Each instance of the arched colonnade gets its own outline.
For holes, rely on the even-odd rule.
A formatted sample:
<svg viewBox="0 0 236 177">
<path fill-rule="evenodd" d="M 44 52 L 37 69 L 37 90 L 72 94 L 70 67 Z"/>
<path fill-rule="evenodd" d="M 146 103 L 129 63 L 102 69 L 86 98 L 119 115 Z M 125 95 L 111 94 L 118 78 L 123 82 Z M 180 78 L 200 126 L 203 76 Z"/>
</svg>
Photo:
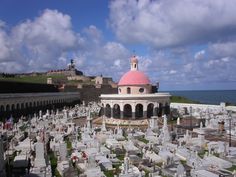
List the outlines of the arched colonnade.
<svg viewBox="0 0 236 177">
<path fill-rule="evenodd" d="M 126 119 L 134 119 L 149 118 L 153 116 L 158 116 L 165 115 L 163 114 L 169 115 L 169 111 L 170 107 L 168 102 L 164 103 L 150 102 L 141 102 L 131 103 L 128 102 L 124 103 L 102 103 L 103 108 L 102 109 L 102 115 L 104 115 L 109 118 Z"/>
</svg>

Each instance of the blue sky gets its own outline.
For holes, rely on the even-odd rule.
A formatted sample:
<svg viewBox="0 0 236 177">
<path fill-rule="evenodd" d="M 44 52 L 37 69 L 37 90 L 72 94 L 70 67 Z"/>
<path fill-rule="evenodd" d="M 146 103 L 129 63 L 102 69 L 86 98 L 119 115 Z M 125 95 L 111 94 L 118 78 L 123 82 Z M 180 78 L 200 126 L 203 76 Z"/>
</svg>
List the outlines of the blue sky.
<svg viewBox="0 0 236 177">
<path fill-rule="evenodd" d="M 88 75 L 98 75 L 111 76 L 116 82 L 129 68 L 129 57 L 135 53 L 139 59 L 139 68 L 147 74 L 153 83 L 160 82 L 160 90 L 189 90 L 236 89 L 236 76 L 235 72 L 236 64 L 236 4 L 234 0 L 184 0 L 180 1 L 172 0 L 128 0 L 124 1 L 118 0 L 109 1 L 101 0 L 62 1 L 50 0 L 33 1 L 29 0 L 20 1 L 16 0 L 2 0 L 0 8 L 0 72 L 19 72 L 45 71 L 57 68 L 63 68 L 68 64 L 70 59 L 74 58 L 77 68 Z"/>
</svg>

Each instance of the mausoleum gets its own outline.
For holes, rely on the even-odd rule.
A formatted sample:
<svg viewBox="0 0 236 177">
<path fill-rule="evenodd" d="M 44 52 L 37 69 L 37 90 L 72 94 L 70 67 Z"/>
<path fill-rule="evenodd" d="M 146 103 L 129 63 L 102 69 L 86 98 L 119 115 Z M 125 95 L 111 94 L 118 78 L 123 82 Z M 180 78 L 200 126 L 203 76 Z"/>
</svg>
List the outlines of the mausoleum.
<svg viewBox="0 0 236 177">
<path fill-rule="evenodd" d="M 150 81 L 147 75 L 143 72 L 138 70 L 138 60 L 136 56 L 132 56 L 130 62 L 130 71 L 126 72 L 121 78 L 118 84 L 118 94 L 101 94 L 100 99 L 101 97 L 101 101 L 103 108 L 103 115 L 108 118 L 125 119 L 129 119 L 133 120 L 150 118 L 152 116 L 160 116 L 164 114 L 168 115 L 169 113 L 170 97 L 170 93 L 157 93 Z"/>
</svg>

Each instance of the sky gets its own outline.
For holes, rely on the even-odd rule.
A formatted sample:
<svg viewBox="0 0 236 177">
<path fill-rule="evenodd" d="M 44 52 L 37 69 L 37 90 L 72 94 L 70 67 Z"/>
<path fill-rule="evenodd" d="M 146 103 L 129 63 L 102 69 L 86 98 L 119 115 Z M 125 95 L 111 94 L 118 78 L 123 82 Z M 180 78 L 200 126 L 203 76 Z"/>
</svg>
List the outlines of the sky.
<svg viewBox="0 0 236 177">
<path fill-rule="evenodd" d="M 118 82 L 121 76 L 130 69 L 129 59 L 132 55 L 136 55 L 139 60 L 139 69 L 147 74 L 153 84 L 160 82 L 160 90 L 223 90 L 236 89 L 236 5 L 235 0 L 137 0 L 82 0 L 78 1 L 54 0 L 1 0 L 0 11 L 0 72 L 14 73 L 47 71 L 54 69 L 66 68 L 71 59 L 74 59 L 77 69 L 83 71 L 85 75 L 100 75 L 112 77 L 114 81 Z"/>
</svg>

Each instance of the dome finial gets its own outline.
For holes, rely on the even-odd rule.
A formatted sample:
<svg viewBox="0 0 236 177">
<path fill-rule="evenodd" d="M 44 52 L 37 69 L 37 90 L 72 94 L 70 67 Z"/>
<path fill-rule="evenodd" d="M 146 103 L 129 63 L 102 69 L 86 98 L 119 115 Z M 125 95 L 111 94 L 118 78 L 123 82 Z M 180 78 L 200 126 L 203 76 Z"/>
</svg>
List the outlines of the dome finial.
<svg viewBox="0 0 236 177">
<path fill-rule="evenodd" d="M 134 56 L 136 55 L 132 56 L 130 61 L 131 67 L 132 72 L 133 71 L 137 71 L 138 69 L 138 60 L 136 56 Z"/>
</svg>

